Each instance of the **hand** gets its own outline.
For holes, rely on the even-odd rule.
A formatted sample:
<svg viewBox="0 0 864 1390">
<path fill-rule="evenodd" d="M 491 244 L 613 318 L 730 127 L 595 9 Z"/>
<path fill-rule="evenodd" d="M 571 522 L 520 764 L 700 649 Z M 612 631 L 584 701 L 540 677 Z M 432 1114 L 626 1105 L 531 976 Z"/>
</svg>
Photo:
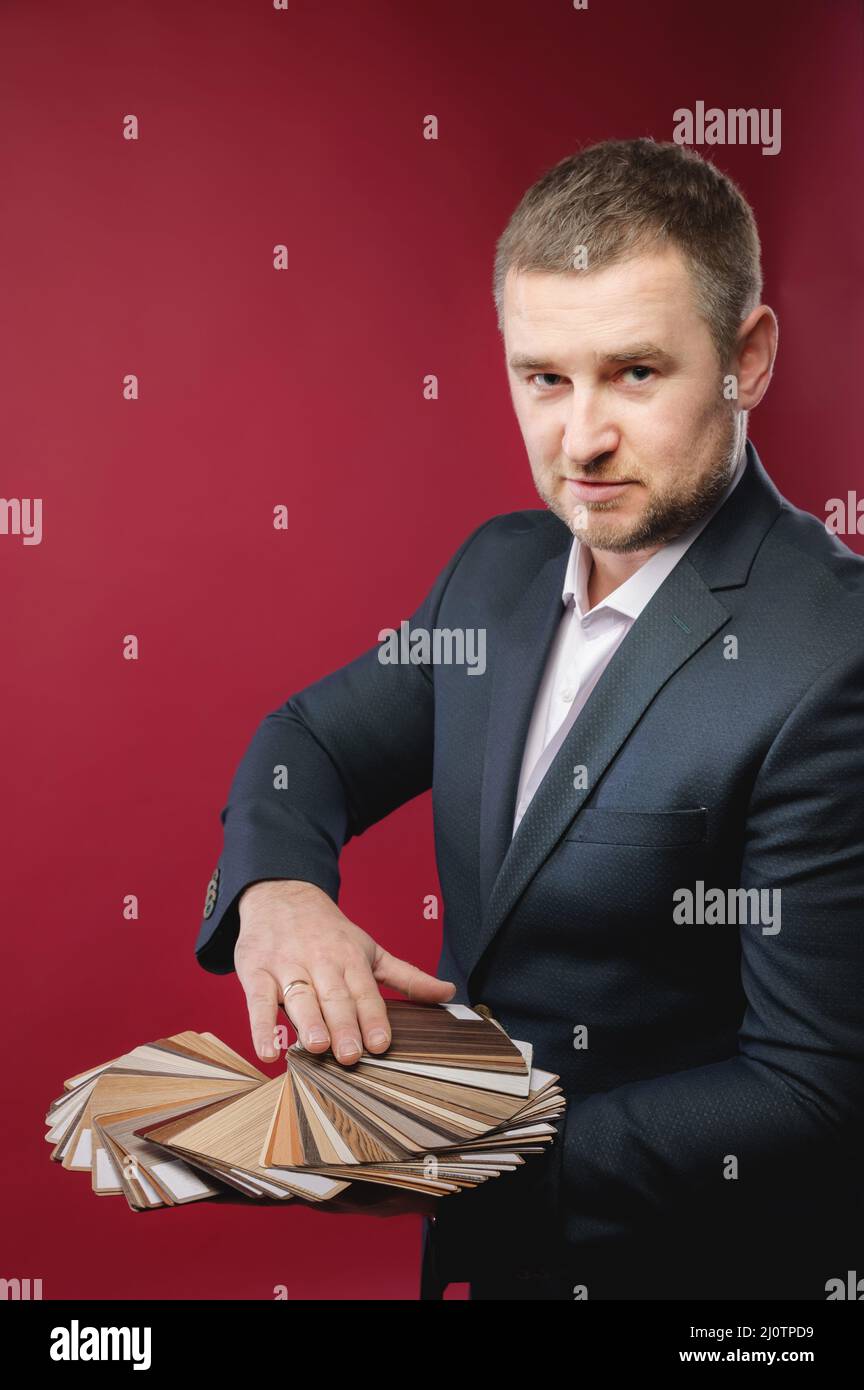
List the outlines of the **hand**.
<svg viewBox="0 0 864 1390">
<path fill-rule="evenodd" d="M 384 999 L 377 988 L 381 984 L 397 990 L 416 1002 L 443 1003 L 450 999 L 457 988 L 452 982 L 442 981 L 384 950 L 363 930 L 347 918 L 329 896 L 315 885 L 295 879 L 257 882 L 245 890 L 239 901 L 240 929 L 234 953 L 235 969 L 246 995 L 254 1047 L 260 1060 L 274 1060 L 278 1053 L 274 1038 L 280 1002 L 307 1051 L 321 1054 L 331 1047 L 336 1060 L 348 1066 L 357 1061 L 363 1050 L 382 1054 L 392 1043 Z M 299 981 L 286 996 L 282 992 L 295 981 Z"/>
</svg>

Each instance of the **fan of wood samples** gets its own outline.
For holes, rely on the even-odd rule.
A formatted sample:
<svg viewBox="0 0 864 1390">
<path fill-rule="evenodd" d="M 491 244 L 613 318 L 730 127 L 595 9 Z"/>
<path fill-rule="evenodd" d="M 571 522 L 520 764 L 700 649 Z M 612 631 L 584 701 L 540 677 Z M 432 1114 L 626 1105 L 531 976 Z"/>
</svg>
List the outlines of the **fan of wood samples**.
<svg viewBox="0 0 864 1390">
<path fill-rule="evenodd" d="M 74 1171 L 87 1171 L 97 1195 L 123 1195 L 134 1211 L 183 1204 L 219 1195 L 230 1188 L 256 1199 L 328 1201 L 357 1180 L 444 1197 L 516 1168 L 552 1140 L 566 1103 L 556 1076 L 533 1067 L 531 1044 L 512 1041 L 496 1021 L 461 1004 L 425 1005 L 386 999 L 393 1042 L 384 1054 L 365 1053 L 350 1068 L 336 1062 L 331 1053 L 311 1054 L 297 1042 L 285 1052 L 285 1072 L 270 1078 L 211 1033 L 185 1032 L 151 1042 L 64 1081 L 64 1093 L 52 1103 L 46 1117 L 52 1159 Z"/>
</svg>

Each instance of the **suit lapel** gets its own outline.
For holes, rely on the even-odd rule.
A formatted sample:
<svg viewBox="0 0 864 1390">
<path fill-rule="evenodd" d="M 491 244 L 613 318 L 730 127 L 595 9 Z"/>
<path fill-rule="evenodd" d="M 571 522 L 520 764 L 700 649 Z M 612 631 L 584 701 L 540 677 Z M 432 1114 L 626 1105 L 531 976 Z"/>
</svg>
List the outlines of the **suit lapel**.
<svg viewBox="0 0 864 1390">
<path fill-rule="evenodd" d="M 550 647 L 562 615 L 561 594 L 570 543 L 544 563 L 498 637 L 489 709 L 480 810 L 480 875 L 484 918 L 469 950 L 468 972 L 472 971 L 527 886 L 596 787 L 610 763 L 660 689 L 723 624 L 730 612 L 711 590 L 744 584 L 759 545 L 783 501 L 764 471 L 752 444 L 748 444 L 749 466 L 736 489 L 651 599 L 608 664 L 541 782 L 512 840 L 511 831 L 522 758 L 534 703 Z M 574 767 L 586 767 L 586 788 L 574 788 Z"/>
<path fill-rule="evenodd" d="M 561 523 L 561 536 L 565 537 L 563 552 L 550 557 L 537 573 L 511 615 L 496 637 L 484 760 L 480 817 L 480 878 L 483 903 L 487 903 L 499 868 L 510 843 L 516 791 L 531 715 L 549 651 L 563 613 L 561 594 L 572 538 Z"/>
</svg>

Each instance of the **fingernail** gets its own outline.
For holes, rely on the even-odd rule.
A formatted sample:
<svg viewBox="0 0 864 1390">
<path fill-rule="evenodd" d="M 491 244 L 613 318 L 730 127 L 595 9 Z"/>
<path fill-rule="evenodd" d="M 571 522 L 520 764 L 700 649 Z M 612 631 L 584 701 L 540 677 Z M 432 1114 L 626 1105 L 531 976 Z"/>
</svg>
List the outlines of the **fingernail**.
<svg viewBox="0 0 864 1390">
<path fill-rule="evenodd" d="M 356 1040 L 352 1039 L 340 1047 L 338 1051 L 338 1056 L 343 1059 L 360 1053 L 361 1049 L 359 1044 Z"/>
<path fill-rule="evenodd" d="M 307 1036 L 307 1045 L 312 1044 L 325 1043 L 329 1040 L 327 1032 L 321 1029 L 311 1029 Z"/>
<path fill-rule="evenodd" d="M 277 1054 L 275 1049 L 272 1044 L 267 1043 L 262 1045 L 260 1053 L 262 1059 L 273 1059 Z"/>
<path fill-rule="evenodd" d="M 385 1030 L 375 1030 L 370 1034 L 369 1041 L 371 1046 L 376 1046 L 387 1042 L 388 1036 Z"/>
</svg>

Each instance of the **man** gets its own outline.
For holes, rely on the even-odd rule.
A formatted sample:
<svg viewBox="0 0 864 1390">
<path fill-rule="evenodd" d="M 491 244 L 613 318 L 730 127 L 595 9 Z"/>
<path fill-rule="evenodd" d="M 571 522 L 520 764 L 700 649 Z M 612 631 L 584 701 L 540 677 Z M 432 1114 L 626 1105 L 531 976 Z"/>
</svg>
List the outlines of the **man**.
<svg viewBox="0 0 864 1390">
<path fill-rule="evenodd" d="M 269 1057 L 280 999 L 306 1048 L 351 1062 L 389 1042 L 380 984 L 422 1001 L 483 1003 L 513 1037 L 533 1041 L 536 1064 L 560 1075 L 569 1103 L 556 1143 L 517 1171 L 440 1203 L 425 1230 L 423 1295 L 436 1298 L 449 1280 L 470 1280 L 473 1298 L 825 1298 L 825 1285 L 864 1259 L 857 1177 L 862 1111 L 862 886 L 864 882 L 864 562 L 778 493 L 747 438 L 747 419 L 769 386 L 777 344 L 776 316 L 761 300 L 760 248 L 752 214 L 739 190 L 713 166 L 681 147 L 641 140 L 602 143 L 556 165 L 524 196 L 498 244 L 494 285 L 512 398 L 544 509 L 494 516 L 465 540 L 410 620 L 410 633 L 485 633 L 485 672 L 442 660 L 386 664 L 377 645 L 265 717 L 237 771 L 222 818 L 226 837 L 195 951 L 207 970 L 239 973 L 259 1057 Z M 399 960 L 338 910 L 339 852 L 346 841 L 430 786 L 445 917 L 438 980 Z M 403 1197 L 381 1211 L 411 1209 Z"/>
</svg>

